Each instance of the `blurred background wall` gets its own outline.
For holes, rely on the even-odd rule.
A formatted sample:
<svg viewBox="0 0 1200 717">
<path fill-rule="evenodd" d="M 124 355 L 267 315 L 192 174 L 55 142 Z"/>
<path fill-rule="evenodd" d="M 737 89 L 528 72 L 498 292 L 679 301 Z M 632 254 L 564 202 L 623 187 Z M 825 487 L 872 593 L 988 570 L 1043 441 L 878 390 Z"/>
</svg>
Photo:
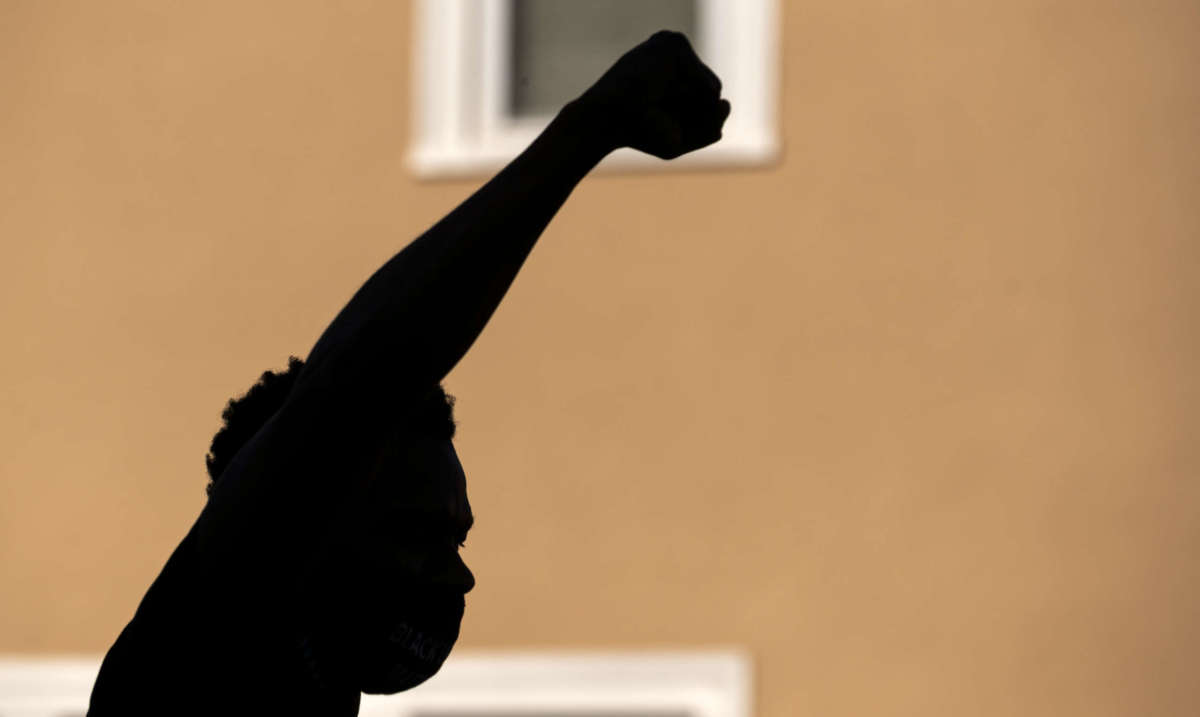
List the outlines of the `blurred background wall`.
<svg viewBox="0 0 1200 717">
<path fill-rule="evenodd" d="M 661 174 L 611 173 L 588 178 L 550 227 L 483 336 L 445 383 L 458 398 L 459 446 L 478 523 L 464 553 L 476 576 L 459 647 L 673 648 L 743 646 L 755 657 L 758 715 L 1185 715 L 1200 709 L 1198 381 L 1200 230 L 1200 7 L 1190 0 L 950 2 L 781 2 L 781 162 L 771 167 Z M 204 504 L 204 456 L 226 400 L 310 346 L 366 276 L 485 180 L 416 181 L 407 168 L 413 7 L 403 2 L 6 2 L 0 3 L 0 391 L 0 653 L 24 655 L 103 654 Z"/>
</svg>

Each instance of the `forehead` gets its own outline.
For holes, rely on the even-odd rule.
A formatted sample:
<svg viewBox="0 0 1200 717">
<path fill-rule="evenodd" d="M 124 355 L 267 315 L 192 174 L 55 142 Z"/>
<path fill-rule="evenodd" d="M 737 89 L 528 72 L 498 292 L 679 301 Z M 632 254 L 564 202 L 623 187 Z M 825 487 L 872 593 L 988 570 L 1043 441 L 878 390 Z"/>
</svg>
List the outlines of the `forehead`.
<svg viewBox="0 0 1200 717">
<path fill-rule="evenodd" d="M 410 437 L 393 443 L 383 450 L 376 464 L 372 492 L 372 500 L 378 507 L 390 510 L 412 510 L 451 518 L 458 522 L 467 521 L 472 515 L 466 492 L 466 478 L 462 465 L 451 441 L 419 437 Z"/>
</svg>

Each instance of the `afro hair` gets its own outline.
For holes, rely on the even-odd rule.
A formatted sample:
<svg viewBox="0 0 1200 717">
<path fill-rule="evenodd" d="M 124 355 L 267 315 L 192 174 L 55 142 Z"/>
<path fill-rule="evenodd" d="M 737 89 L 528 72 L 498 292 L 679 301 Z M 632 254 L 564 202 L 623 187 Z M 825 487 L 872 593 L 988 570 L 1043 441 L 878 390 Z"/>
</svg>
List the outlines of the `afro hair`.
<svg viewBox="0 0 1200 717">
<path fill-rule="evenodd" d="M 206 488 L 206 494 L 211 495 L 213 487 L 235 455 L 279 409 L 283 405 L 304 365 L 298 357 L 290 356 L 287 370 L 282 372 L 265 371 L 254 385 L 241 397 L 229 400 L 222 413 L 224 425 L 214 436 L 205 460 L 210 480 Z M 453 439 L 456 429 L 453 415 L 454 397 L 446 394 L 440 383 L 426 398 L 413 418 L 412 428 L 440 439 Z"/>
</svg>

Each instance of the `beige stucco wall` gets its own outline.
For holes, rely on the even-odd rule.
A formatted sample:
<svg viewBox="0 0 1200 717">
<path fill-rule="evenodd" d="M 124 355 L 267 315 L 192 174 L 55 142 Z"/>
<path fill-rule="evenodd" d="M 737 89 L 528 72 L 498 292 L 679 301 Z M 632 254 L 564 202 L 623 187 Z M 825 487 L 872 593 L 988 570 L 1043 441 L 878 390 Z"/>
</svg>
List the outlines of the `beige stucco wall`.
<svg viewBox="0 0 1200 717">
<path fill-rule="evenodd" d="M 589 178 L 553 223 L 484 335 L 446 383 L 459 398 L 460 448 L 478 521 L 464 553 L 476 574 L 460 647 L 745 647 L 756 659 L 758 715 L 1186 715 L 1200 710 L 1200 662 L 1197 324 L 1200 222 L 1200 10 L 1194 2 L 784 2 L 782 17 L 782 163 L 770 169 Z M 483 179 L 420 184 L 404 168 L 410 114 L 411 8 L 403 2 L 5 2 L 0 5 L 0 389 L 0 653 L 103 653 L 203 504 L 204 455 L 224 401 L 291 354 L 304 355 L 328 321 L 377 265 L 467 196 Z"/>
</svg>

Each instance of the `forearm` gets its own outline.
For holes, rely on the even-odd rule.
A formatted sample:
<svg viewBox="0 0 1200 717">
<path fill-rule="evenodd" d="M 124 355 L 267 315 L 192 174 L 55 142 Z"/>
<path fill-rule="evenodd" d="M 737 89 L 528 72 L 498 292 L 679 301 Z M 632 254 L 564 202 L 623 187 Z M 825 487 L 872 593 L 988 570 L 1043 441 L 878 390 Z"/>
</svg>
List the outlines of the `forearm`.
<svg viewBox="0 0 1200 717">
<path fill-rule="evenodd" d="M 372 275 L 324 332 L 309 355 L 302 382 L 315 381 L 340 394 L 360 385 L 378 399 L 393 400 L 398 396 L 381 395 L 433 387 L 458 363 L 489 321 L 542 232 L 579 182 L 614 147 L 596 114 L 575 101 L 565 107 L 535 141 L 496 176 Z"/>
</svg>

